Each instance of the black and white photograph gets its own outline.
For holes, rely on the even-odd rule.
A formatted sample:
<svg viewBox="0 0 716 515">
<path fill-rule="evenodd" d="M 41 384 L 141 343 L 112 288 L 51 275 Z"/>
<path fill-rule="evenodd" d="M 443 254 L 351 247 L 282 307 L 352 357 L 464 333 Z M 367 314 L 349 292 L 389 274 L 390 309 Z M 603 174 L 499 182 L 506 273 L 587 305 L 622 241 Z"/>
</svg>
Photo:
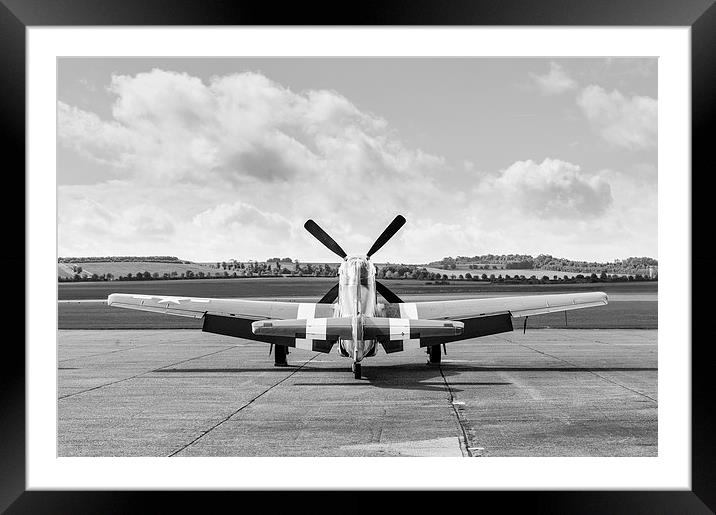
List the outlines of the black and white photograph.
<svg viewBox="0 0 716 515">
<path fill-rule="evenodd" d="M 658 334 L 659 232 L 658 174 L 659 60 L 656 56 L 576 57 L 96 57 L 66 56 L 56 60 L 57 342 L 57 457 L 659 457 Z"/>
</svg>

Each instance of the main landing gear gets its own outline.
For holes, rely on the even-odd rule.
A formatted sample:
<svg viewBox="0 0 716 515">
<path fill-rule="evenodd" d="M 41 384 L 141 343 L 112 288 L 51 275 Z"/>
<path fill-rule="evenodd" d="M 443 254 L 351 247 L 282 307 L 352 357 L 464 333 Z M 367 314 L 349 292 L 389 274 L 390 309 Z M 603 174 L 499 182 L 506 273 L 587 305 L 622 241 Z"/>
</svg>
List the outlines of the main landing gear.
<svg viewBox="0 0 716 515">
<path fill-rule="evenodd" d="M 284 367 L 288 366 L 286 357 L 288 353 L 288 348 L 284 345 L 274 345 L 274 353 L 275 359 L 274 366 L 279 367 Z"/>
<path fill-rule="evenodd" d="M 352 365 L 352 370 L 354 373 L 354 378 L 357 379 L 361 379 L 361 363 L 359 362 L 354 362 Z"/>
<path fill-rule="evenodd" d="M 439 365 L 441 362 L 441 347 L 438 343 L 438 345 L 433 345 L 428 347 L 427 350 L 429 356 L 428 365 Z"/>
</svg>

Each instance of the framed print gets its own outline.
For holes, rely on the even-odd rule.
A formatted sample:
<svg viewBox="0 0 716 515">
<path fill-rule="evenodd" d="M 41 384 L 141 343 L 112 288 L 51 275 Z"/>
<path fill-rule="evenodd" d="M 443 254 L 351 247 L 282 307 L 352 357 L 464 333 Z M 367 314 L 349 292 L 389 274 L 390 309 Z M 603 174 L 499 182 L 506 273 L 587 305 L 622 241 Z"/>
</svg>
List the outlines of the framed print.
<svg viewBox="0 0 716 515">
<path fill-rule="evenodd" d="M 2 10 L 4 147 L 26 199 L 23 257 L 6 259 L 13 280 L 25 279 L 25 352 L 7 342 L 9 368 L 4 376 L 3 507 L 23 513 L 52 503 L 58 511 L 92 511 L 158 494 L 117 492 L 139 490 L 293 490 L 524 491 L 521 497 L 564 511 L 711 512 L 714 506 L 708 389 L 709 335 L 698 335 L 709 300 L 695 296 L 704 283 L 690 278 L 712 262 L 707 251 L 692 251 L 701 217 L 692 192 L 710 192 L 705 153 L 713 108 L 713 2 L 593 4 L 528 3 L 382 4 L 351 19 L 308 11 L 177 2 L 169 14 L 156 3 L 4 2 Z M 7 202 L 6 227 L 14 228 L 19 206 Z M 6 296 L 7 314 L 15 314 L 16 297 Z"/>
</svg>

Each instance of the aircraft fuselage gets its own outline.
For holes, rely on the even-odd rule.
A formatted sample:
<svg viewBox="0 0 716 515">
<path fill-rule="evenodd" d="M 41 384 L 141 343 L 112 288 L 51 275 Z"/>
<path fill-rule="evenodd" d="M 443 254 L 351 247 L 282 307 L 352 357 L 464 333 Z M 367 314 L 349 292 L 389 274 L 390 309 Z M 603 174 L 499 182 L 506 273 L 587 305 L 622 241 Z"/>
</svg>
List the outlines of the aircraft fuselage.
<svg viewBox="0 0 716 515">
<path fill-rule="evenodd" d="M 377 343 L 374 339 L 363 339 L 363 318 L 377 316 L 379 307 L 377 302 L 376 283 L 376 267 L 365 256 L 348 256 L 339 267 L 339 291 L 336 317 L 351 317 L 352 325 L 352 337 L 348 339 L 339 339 L 339 345 L 342 352 L 353 358 L 353 362 L 359 362 L 365 357 L 373 354 Z"/>
</svg>

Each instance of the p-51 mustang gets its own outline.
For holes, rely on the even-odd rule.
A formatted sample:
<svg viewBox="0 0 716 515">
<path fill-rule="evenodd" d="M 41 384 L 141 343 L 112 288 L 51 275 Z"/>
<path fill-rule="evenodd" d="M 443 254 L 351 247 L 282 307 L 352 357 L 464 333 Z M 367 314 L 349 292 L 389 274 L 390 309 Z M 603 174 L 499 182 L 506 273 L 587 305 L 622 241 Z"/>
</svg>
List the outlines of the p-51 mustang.
<svg viewBox="0 0 716 515">
<path fill-rule="evenodd" d="M 325 246 L 344 260 L 339 269 L 339 281 L 316 303 L 309 303 L 182 297 L 115 293 L 108 296 L 107 305 L 203 319 L 203 331 L 269 343 L 275 348 L 275 366 L 286 366 L 287 347 L 329 353 L 337 342 L 340 355 L 351 358 L 355 379 L 361 378 L 361 360 L 376 355 L 379 343 L 387 353 L 426 348 L 430 364 L 441 362 L 441 345 L 450 342 L 512 331 L 512 317 L 525 317 L 525 326 L 528 316 L 607 305 L 607 294 L 600 292 L 503 297 L 496 298 L 420 302 L 405 302 L 383 284 L 376 280 L 376 268 L 369 259 L 405 224 L 405 218 L 399 214 L 377 239 L 365 256 L 348 256 L 336 242 L 311 219 L 303 226 Z"/>
</svg>

